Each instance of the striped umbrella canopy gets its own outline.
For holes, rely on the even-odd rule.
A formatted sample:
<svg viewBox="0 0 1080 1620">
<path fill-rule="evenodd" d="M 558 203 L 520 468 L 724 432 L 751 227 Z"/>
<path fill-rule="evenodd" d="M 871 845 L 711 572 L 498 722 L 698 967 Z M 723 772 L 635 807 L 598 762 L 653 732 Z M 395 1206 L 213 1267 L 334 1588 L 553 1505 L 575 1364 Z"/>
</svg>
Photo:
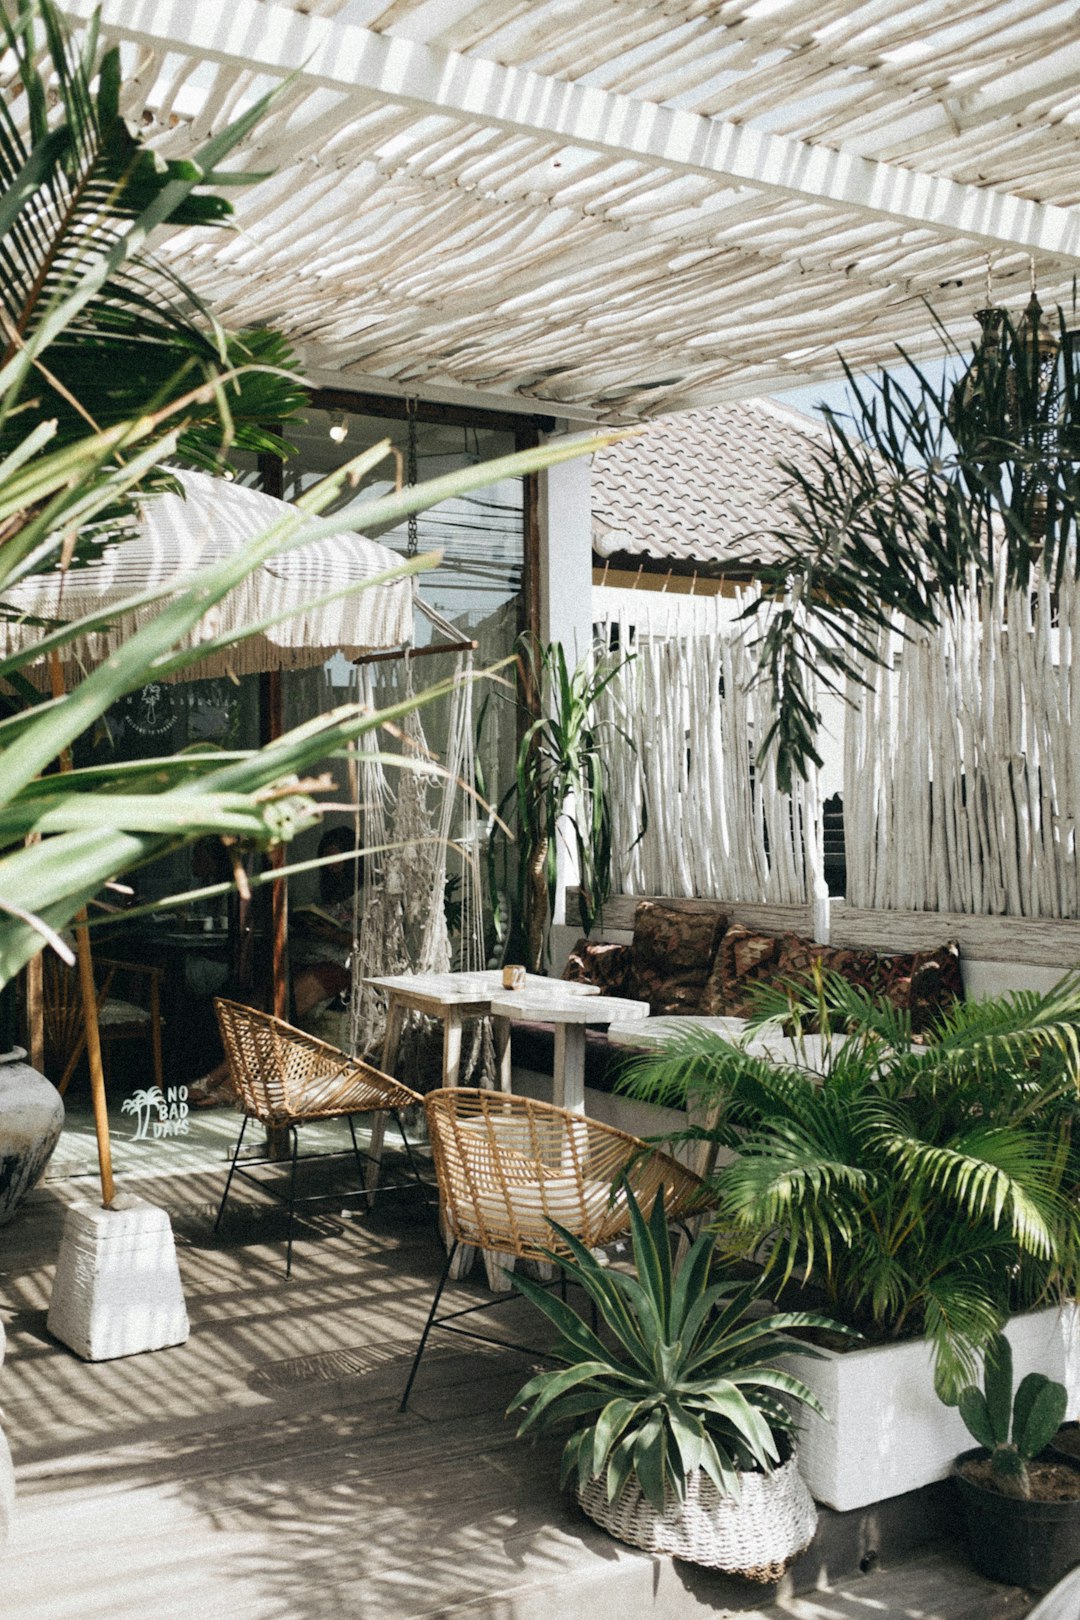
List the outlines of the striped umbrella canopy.
<svg viewBox="0 0 1080 1620">
<path fill-rule="evenodd" d="M 29 576 L 4 595 L 7 610 L 34 620 L 75 620 L 172 581 L 179 592 L 200 570 L 238 551 L 280 519 L 284 503 L 258 491 L 198 472 L 182 471 L 176 475 L 184 493 L 163 493 L 145 501 L 133 537 L 106 547 L 100 560 L 68 572 Z M 350 656 L 413 642 L 413 582 L 405 578 L 382 582 L 320 606 L 304 608 L 264 631 L 198 661 L 171 678 L 190 679 L 319 665 L 338 650 Z M 390 549 L 356 532 L 344 532 L 269 558 L 204 616 L 180 646 L 193 646 L 277 615 L 294 603 L 310 603 L 328 592 L 378 577 L 400 565 L 401 558 Z M 107 627 L 68 643 L 63 655 L 69 666 L 87 668 L 100 663 L 162 610 L 159 599 L 131 612 L 120 613 Z M 0 645 L 6 654 L 31 644 L 41 636 L 40 625 L 13 617 L 0 622 Z M 33 681 L 46 685 L 44 663 L 24 670 Z"/>
</svg>

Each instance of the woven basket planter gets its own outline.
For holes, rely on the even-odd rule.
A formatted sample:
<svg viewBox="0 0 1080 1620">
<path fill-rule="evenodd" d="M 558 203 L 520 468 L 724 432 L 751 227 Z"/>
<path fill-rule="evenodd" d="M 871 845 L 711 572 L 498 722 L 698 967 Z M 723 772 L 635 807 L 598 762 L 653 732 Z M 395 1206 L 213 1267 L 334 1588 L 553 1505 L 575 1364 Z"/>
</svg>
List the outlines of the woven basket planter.
<svg viewBox="0 0 1080 1620">
<path fill-rule="evenodd" d="M 777 1581 L 795 1557 L 811 1543 L 817 1526 L 817 1510 L 792 1458 L 771 1474 L 741 1474 L 741 1501 L 722 1496 L 710 1478 L 700 1469 L 688 1476 L 685 1501 L 680 1503 L 670 1491 L 666 1494 L 664 1513 L 658 1514 L 632 1476 L 614 1502 L 609 1504 L 603 1480 L 596 1476 L 576 1492 L 582 1511 L 617 1539 L 650 1552 L 661 1553 L 764 1583 Z"/>
</svg>

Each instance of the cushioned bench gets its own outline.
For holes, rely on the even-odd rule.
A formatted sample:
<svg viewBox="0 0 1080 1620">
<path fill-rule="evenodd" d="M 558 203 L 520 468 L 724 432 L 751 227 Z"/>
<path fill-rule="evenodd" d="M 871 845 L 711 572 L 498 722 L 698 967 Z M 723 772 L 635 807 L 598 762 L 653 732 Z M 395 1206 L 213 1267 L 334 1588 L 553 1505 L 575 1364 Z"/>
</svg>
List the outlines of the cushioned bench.
<svg viewBox="0 0 1080 1620">
<path fill-rule="evenodd" d="M 579 939 L 563 971 L 564 979 L 598 984 L 603 994 L 649 1001 L 652 1016 L 706 1015 L 745 1019 L 754 1011 L 754 987 L 765 983 L 807 981 L 818 963 L 909 1013 L 916 1036 L 963 995 L 958 948 L 949 942 L 934 950 L 890 954 L 852 947 L 823 945 L 796 933 L 770 934 L 730 921 L 722 902 L 695 902 L 692 907 L 643 899 L 636 908 L 631 944 Z M 512 1028 L 512 1054 L 515 1067 L 551 1074 L 554 1042 L 552 1026 L 523 1021 Z M 627 1049 L 610 1047 L 605 1032 L 589 1029 L 586 1041 L 586 1086 L 610 1092 Z"/>
</svg>

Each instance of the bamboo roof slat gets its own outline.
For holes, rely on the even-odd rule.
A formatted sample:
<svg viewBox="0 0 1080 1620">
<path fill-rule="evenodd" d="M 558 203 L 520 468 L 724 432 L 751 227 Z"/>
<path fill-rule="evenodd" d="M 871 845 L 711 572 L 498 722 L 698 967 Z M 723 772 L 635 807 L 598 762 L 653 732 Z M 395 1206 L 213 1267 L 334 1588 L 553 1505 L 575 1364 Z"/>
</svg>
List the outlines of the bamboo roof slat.
<svg viewBox="0 0 1080 1620">
<path fill-rule="evenodd" d="M 299 62 L 298 76 L 237 155 L 237 167 L 276 170 L 274 178 L 236 194 L 240 233 L 172 235 L 171 262 L 235 325 L 273 318 L 297 341 L 314 374 L 467 388 L 559 414 L 630 419 L 835 376 L 837 347 L 857 370 L 882 361 L 899 342 L 918 355 L 929 342 L 928 298 L 948 327 L 968 337 L 992 253 L 998 301 L 1017 305 L 1026 297 L 1031 250 L 1043 302 L 1068 301 L 1080 251 L 1080 29 L 1068 6 L 1052 0 L 930 0 L 905 8 L 890 0 L 665 0 L 363 0 L 234 0 L 228 9 L 202 8 L 197 29 L 183 0 L 104 0 L 103 30 L 127 52 L 126 107 L 165 156 L 185 154 Z M 73 19 L 87 16 L 92 0 L 61 0 Z"/>
</svg>

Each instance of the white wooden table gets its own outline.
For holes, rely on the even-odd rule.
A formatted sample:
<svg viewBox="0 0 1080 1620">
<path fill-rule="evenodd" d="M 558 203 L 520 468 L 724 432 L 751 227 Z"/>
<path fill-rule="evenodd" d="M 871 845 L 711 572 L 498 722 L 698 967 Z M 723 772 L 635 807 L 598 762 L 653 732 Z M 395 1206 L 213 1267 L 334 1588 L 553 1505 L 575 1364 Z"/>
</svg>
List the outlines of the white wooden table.
<svg viewBox="0 0 1080 1620">
<path fill-rule="evenodd" d="M 451 1087 L 459 1084 L 464 1019 L 489 1016 L 495 995 L 521 1004 L 538 1005 L 533 997 L 558 997 L 562 1000 L 599 997 L 598 986 L 549 979 L 528 973 L 523 991 L 505 990 L 500 969 L 468 973 L 423 973 L 370 977 L 363 981 L 386 992 L 388 999 L 387 1021 L 380 1066 L 384 1072 L 393 1076 L 406 1012 L 415 1011 L 441 1021 L 443 1030 L 442 1085 Z M 509 1091 L 512 1085 L 506 1020 L 495 1032 L 498 1077 L 501 1089 Z M 545 1017 L 543 1012 L 533 1012 L 524 1016 Z"/>
<path fill-rule="evenodd" d="M 524 1019 L 554 1024 L 555 1046 L 553 1070 L 553 1100 L 557 1105 L 577 1113 L 584 1113 L 584 1090 L 586 1031 L 588 1025 L 603 1026 L 614 1022 L 643 1021 L 649 1017 L 649 1003 L 617 997 L 596 995 L 590 999 L 549 990 L 545 993 L 534 992 L 504 993 L 491 1000 L 491 1012 L 496 1025 Z M 555 981 L 545 981 L 549 986 Z"/>
</svg>

